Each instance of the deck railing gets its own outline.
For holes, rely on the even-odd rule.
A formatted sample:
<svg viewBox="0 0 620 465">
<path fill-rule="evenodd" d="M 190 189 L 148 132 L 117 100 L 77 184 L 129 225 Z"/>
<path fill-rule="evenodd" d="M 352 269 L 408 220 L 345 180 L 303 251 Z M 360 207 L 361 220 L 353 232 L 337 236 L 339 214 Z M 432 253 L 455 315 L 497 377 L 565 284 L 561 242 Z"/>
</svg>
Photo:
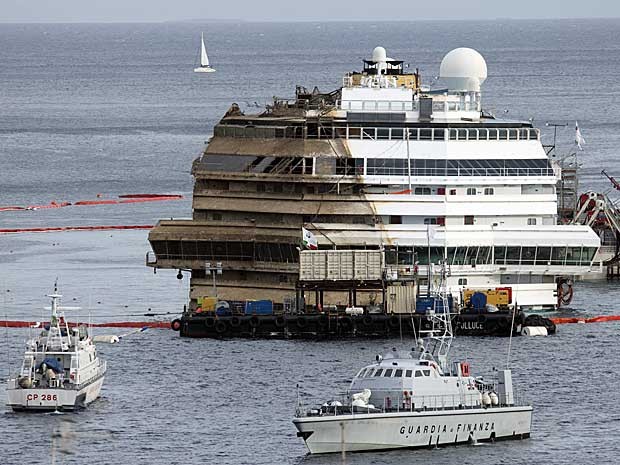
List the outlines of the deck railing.
<svg viewBox="0 0 620 465">
<path fill-rule="evenodd" d="M 540 140 L 540 131 L 536 128 L 439 128 L 434 127 L 420 128 L 408 128 L 401 126 L 384 127 L 368 125 L 345 125 L 319 124 L 313 132 L 303 125 L 269 126 L 219 124 L 214 127 L 214 135 L 223 137 L 276 139 L 281 138 L 306 139 L 350 139 L 373 140 L 396 140 L 427 141 L 503 141 Z M 391 121 L 386 121 L 387 125 Z"/>
<path fill-rule="evenodd" d="M 379 390 L 372 390 L 372 395 L 369 404 L 378 403 L 376 399 L 380 399 L 382 404 L 377 408 L 352 406 L 351 394 L 361 391 L 348 391 L 327 402 L 313 402 L 309 403 L 299 402 L 296 411 L 296 417 L 317 416 L 331 416 L 347 414 L 394 413 L 457 410 L 522 406 L 529 405 L 520 393 L 513 391 L 510 395 L 498 396 L 498 403 L 484 404 L 482 392 L 475 390 L 468 393 L 449 395 L 420 395 L 404 396 L 396 390 L 387 391 Z M 497 393 L 496 388 L 492 391 Z"/>
</svg>

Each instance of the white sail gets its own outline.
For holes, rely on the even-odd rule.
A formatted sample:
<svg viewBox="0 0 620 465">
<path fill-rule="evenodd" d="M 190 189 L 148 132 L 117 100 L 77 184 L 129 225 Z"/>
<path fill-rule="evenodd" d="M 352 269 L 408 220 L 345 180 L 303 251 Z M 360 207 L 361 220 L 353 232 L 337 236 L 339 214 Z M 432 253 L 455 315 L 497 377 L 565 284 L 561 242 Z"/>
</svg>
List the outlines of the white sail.
<svg viewBox="0 0 620 465">
<path fill-rule="evenodd" d="M 209 66 L 209 62 L 205 45 L 204 40 L 203 34 L 201 34 L 201 60 L 200 58 L 201 66 L 204 67 Z"/>
</svg>

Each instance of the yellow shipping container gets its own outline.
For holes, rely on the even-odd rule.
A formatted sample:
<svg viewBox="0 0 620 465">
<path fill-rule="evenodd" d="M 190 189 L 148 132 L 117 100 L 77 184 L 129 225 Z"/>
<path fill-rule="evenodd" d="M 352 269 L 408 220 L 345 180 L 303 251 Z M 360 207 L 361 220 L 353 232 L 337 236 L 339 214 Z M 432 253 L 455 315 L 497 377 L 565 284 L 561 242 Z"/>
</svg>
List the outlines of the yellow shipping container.
<svg viewBox="0 0 620 465">
<path fill-rule="evenodd" d="M 509 291 L 505 289 L 465 289 L 463 292 L 463 300 L 466 306 L 470 303 L 471 297 L 473 294 L 478 292 L 487 295 L 487 304 L 493 305 L 497 307 L 503 307 L 508 306 L 510 302 L 510 298 Z"/>
<path fill-rule="evenodd" d="M 215 311 L 215 307 L 218 299 L 214 297 L 200 297 L 198 298 L 197 299 L 197 303 L 199 307 L 201 307 L 203 312 L 208 311 Z"/>
</svg>

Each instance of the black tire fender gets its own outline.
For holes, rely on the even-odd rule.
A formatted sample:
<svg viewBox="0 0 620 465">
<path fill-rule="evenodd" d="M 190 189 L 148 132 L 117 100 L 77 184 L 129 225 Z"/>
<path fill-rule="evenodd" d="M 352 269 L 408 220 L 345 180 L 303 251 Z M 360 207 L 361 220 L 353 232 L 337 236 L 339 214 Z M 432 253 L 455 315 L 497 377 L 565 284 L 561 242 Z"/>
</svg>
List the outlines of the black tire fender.
<svg viewBox="0 0 620 465">
<path fill-rule="evenodd" d="M 215 330 L 218 334 L 222 334 L 226 332 L 227 328 L 227 324 L 222 320 L 218 320 L 215 324 Z"/>
</svg>

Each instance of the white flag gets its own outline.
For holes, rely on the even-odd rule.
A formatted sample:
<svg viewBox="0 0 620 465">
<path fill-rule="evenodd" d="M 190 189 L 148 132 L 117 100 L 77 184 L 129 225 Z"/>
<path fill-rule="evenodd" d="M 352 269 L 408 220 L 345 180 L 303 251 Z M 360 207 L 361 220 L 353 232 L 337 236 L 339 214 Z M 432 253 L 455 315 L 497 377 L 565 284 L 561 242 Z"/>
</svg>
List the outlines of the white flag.
<svg viewBox="0 0 620 465">
<path fill-rule="evenodd" d="M 305 247 L 312 250 L 316 250 L 318 249 L 318 245 L 317 240 L 313 233 L 310 231 L 302 227 L 302 242 L 304 246 Z"/>
<path fill-rule="evenodd" d="M 579 150 L 583 150 L 582 145 L 584 145 L 586 141 L 585 140 L 582 135 L 578 125 L 578 123 L 576 120 L 576 125 L 575 142 L 579 149 Z"/>
</svg>

